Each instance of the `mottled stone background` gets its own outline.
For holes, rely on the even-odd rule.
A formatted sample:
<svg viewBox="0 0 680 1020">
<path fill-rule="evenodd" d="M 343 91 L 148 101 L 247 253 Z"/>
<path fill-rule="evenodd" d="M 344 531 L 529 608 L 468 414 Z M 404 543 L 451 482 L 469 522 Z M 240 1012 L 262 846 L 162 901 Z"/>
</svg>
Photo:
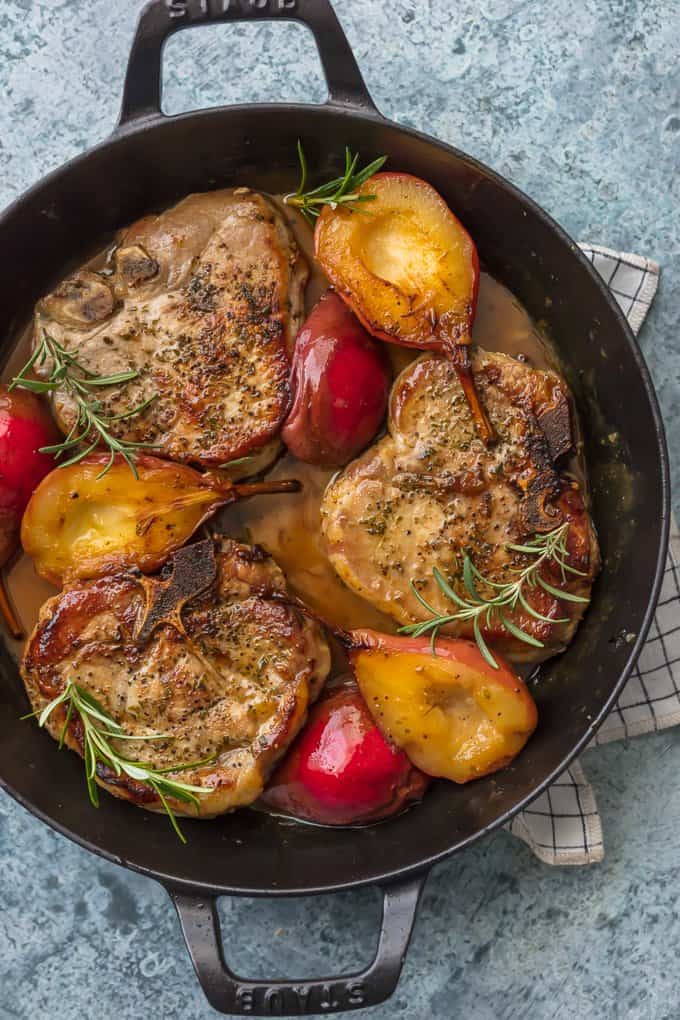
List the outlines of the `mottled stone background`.
<svg viewBox="0 0 680 1020">
<path fill-rule="evenodd" d="M 680 301 L 680 100 L 678 0 L 337 0 L 336 7 L 378 106 L 389 116 L 454 143 L 498 169 L 543 204 L 573 236 L 651 255 L 663 264 L 662 287 L 641 341 L 660 393 L 676 469 L 680 452 L 678 309 Z M 606 830 L 607 861 L 588 870 L 550 870 L 503 832 L 437 870 L 430 879 L 398 993 L 391 1002 L 369 1012 L 372 1017 L 568 1020 L 676 1020 L 680 1013 L 678 889 L 680 885 L 680 734 L 670 733 L 590 752 L 584 762 L 597 790 Z M 58 837 L 4 796 L 0 800 L 0 1020 L 96 1017 L 108 1020 L 215 1017 L 197 987 L 170 903 L 161 887 L 98 860 Z M 126 57 L 140 0 L 0 0 L 0 204 L 8 202 L 44 173 L 106 136 L 116 118 Z M 202 105 L 277 98 L 322 101 L 325 91 L 311 39 L 298 25 L 216 27 L 175 37 L 167 48 L 166 111 L 175 112 Z M 298 977 L 356 965 L 368 958 L 377 922 L 377 899 L 366 891 L 311 901 L 225 901 L 222 905 L 229 957 L 251 975 Z M 680 474 L 676 470 L 675 505 L 678 510 Z"/>
</svg>

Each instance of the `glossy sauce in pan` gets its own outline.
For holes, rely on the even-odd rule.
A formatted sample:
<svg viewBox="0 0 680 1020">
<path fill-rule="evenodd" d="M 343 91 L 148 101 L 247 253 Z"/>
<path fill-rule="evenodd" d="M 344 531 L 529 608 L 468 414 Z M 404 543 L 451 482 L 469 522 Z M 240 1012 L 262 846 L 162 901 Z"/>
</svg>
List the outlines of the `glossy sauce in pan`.
<svg viewBox="0 0 680 1020">
<path fill-rule="evenodd" d="M 389 632 L 395 632 L 395 623 L 352 592 L 339 580 L 324 553 L 319 509 L 324 489 L 334 470 L 302 464 L 290 454 L 285 454 L 267 474 L 272 478 L 297 478 L 304 484 L 301 494 L 276 497 L 259 497 L 227 509 L 218 518 L 218 527 L 236 538 L 261 544 L 275 557 L 286 575 L 291 590 L 331 624 L 342 628 L 369 627 Z M 528 314 L 510 292 L 486 273 L 481 273 L 477 314 L 473 334 L 474 341 L 488 349 L 526 358 L 531 365 L 539 368 L 556 367 L 556 359 Z M 26 632 L 30 632 L 37 619 L 40 605 L 57 590 L 36 576 L 30 558 L 19 554 L 7 571 L 8 589 Z M 313 262 L 311 232 L 302 217 L 286 207 L 285 212 L 300 246 L 305 252 L 312 271 L 306 293 L 307 310 L 311 309 L 328 285 L 326 279 Z M 30 334 L 29 329 L 18 343 L 3 372 L 3 380 L 9 380 L 21 367 L 29 356 Z M 395 376 L 417 356 L 417 352 L 388 344 Z M 88 260 L 87 266 L 97 270 L 105 264 L 110 252 L 109 247 Z M 20 656 L 22 642 L 9 642 L 13 651 Z"/>
</svg>

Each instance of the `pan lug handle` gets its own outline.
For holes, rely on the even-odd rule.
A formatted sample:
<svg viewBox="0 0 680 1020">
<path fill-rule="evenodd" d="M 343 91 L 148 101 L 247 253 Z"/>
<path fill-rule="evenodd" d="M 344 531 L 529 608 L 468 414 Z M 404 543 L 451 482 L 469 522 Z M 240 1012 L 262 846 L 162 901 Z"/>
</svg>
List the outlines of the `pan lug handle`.
<svg viewBox="0 0 680 1020">
<path fill-rule="evenodd" d="M 279 20 L 300 22 L 310 29 L 316 42 L 329 92 L 328 104 L 379 116 L 330 0 L 152 0 L 141 12 L 130 54 L 124 86 L 122 104 L 116 131 L 138 122 L 162 117 L 161 103 L 162 85 L 162 54 L 166 40 L 177 31 L 201 25 L 239 21 Z"/>
<path fill-rule="evenodd" d="M 346 975 L 299 981 L 260 981 L 241 978 L 232 972 L 225 961 L 216 898 L 168 890 L 176 908 L 187 945 L 198 979 L 211 1006 L 223 1014 L 257 1016 L 299 1016 L 352 1010 L 375 1005 L 389 998 L 397 986 L 410 940 L 419 901 L 427 877 L 426 873 L 383 886 L 383 907 L 380 933 L 374 959 L 364 970 Z"/>
</svg>

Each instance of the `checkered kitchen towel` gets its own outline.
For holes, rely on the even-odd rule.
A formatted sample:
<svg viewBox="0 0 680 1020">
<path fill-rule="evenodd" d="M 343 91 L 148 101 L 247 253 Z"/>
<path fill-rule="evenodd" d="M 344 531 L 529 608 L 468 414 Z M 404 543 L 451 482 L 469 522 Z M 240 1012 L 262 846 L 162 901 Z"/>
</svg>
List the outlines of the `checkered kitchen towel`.
<svg viewBox="0 0 680 1020">
<path fill-rule="evenodd" d="M 593 745 L 665 729 L 680 724 L 680 538 L 676 524 L 672 521 L 670 547 L 660 597 L 648 638 L 637 663 L 616 705 L 597 733 Z M 541 861 L 554 865 L 596 863 L 604 858 L 602 825 L 594 793 L 578 762 L 574 762 L 550 788 L 510 822 L 509 831 L 524 841 Z M 618 253 L 602 247 L 582 244 L 582 249 L 611 290 L 635 333 L 640 329 L 656 292 L 660 269 L 652 260 L 628 253 Z"/>
</svg>

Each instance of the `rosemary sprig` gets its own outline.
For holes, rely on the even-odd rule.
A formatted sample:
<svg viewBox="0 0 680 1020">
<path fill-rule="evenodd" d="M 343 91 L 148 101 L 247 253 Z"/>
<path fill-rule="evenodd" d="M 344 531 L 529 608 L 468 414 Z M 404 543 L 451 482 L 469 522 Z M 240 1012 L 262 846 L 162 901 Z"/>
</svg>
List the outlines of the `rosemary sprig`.
<svg viewBox="0 0 680 1020">
<path fill-rule="evenodd" d="M 323 206 L 328 204 L 333 210 L 340 205 L 352 206 L 352 204 L 375 200 L 375 194 L 357 194 L 359 187 L 379 170 L 387 160 L 387 156 L 381 156 L 362 169 L 357 171 L 359 155 L 351 153 L 349 147 L 345 147 L 345 169 L 343 175 L 306 192 L 308 173 L 307 162 L 301 142 L 298 139 L 297 148 L 301 174 L 297 192 L 284 196 L 284 203 L 298 208 L 312 227 Z"/>
<path fill-rule="evenodd" d="M 59 749 L 63 747 L 66 734 L 74 712 L 79 715 L 83 730 L 85 772 L 89 798 L 94 807 L 99 807 L 98 790 L 95 779 L 98 763 L 103 764 L 113 770 L 117 776 L 123 775 L 149 786 L 156 794 L 169 818 L 171 824 L 182 843 L 187 842 L 180 828 L 175 814 L 167 798 L 171 797 L 193 805 L 198 810 L 200 805 L 199 795 L 211 792 L 213 788 L 192 785 L 168 778 L 167 773 L 184 771 L 215 761 L 215 756 L 198 761 L 156 769 L 142 762 L 132 760 L 121 754 L 113 746 L 111 741 L 167 739 L 168 734 L 154 733 L 140 736 L 127 734 L 94 697 L 73 681 L 69 681 L 62 692 L 46 705 L 37 718 L 39 726 L 43 727 L 52 713 L 61 705 L 66 706 L 66 715 L 59 741 Z M 38 715 L 32 712 L 27 718 Z"/>
<path fill-rule="evenodd" d="M 441 627 L 458 620 L 472 621 L 474 637 L 482 655 L 493 668 L 498 668 L 498 664 L 487 644 L 481 628 L 499 624 L 516 639 L 535 647 L 544 647 L 543 642 L 523 630 L 507 617 L 519 607 L 536 620 L 553 624 L 568 622 L 564 619 L 551 619 L 543 615 L 532 606 L 526 596 L 527 589 L 541 588 L 554 597 L 568 602 L 587 603 L 589 599 L 557 588 L 550 584 L 540 572 L 543 565 L 551 562 L 559 568 L 564 583 L 568 575 L 587 576 L 568 564 L 567 540 L 570 522 L 566 522 L 548 533 L 536 536 L 525 544 L 507 544 L 506 549 L 535 558 L 527 567 L 512 569 L 517 576 L 513 581 L 499 583 L 484 577 L 475 566 L 467 552 L 463 552 L 463 568 L 462 577 L 465 594 L 459 593 L 446 579 L 438 568 L 433 569 L 434 579 L 441 592 L 459 608 L 454 612 L 444 615 L 430 605 L 418 590 L 412 579 L 411 586 L 414 595 L 431 616 L 427 621 L 411 624 L 401 628 L 399 632 L 417 637 L 430 632 L 432 652 L 436 653 L 436 639 Z M 485 595 L 480 589 L 488 589 Z"/>
<path fill-rule="evenodd" d="M 237 467 L 241 467 L 250 461 L 254 460 L 254 455 L 250 454 L 217 465 L 219 470 L 225 470 Z"/>
<path fill-rule="evenodd" d="M 153 444 L 130 442 L 116 438 L 110 430 L 115 422 L 123 421 L 142 413 L 156 399 L 155 395 L 126 411 L 115 415 L 106 414 L 98 393 L 99 388 L 127 383 L 139 377 L 139 371 L 132 370 L 105 376 L 97 376 L 85 367 L 49 333 L 43 329 L 42 339 L 28 361 L 10 383 L 9 390 L 18 387 L 42 394 L 59 390 L 67 394 L 75 403 L 77 410 L 76 420 L 66 438 L 60 443 L 41 448 L 40 452 L 53 454 L 57 460 L 71 452 L 71 457 L 61 463 L 62 467 L 78 462 L 102 444 L 108 447 L 111 455 L 108 462 L 97 477 L 102 477 L 114 463 L 117 454 L 121 455 L 137 479 L 137 473 L 133 457 L 138 449 L 153 449 Z M 28 375 L 34 367 L 50 361 L 52 366 L 48 378 L 43 380 L 33 378 Z"/>
</svg>

